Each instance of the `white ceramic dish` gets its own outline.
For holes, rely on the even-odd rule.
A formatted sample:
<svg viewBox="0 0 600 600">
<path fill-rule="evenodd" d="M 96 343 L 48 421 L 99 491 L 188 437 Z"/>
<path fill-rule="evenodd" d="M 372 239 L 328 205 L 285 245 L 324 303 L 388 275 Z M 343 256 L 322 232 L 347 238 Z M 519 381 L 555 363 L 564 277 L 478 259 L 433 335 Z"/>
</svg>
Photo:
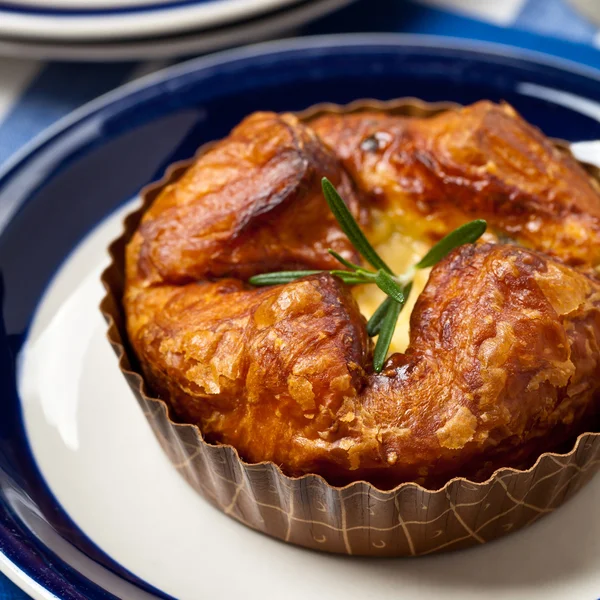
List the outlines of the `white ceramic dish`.
<svg viewBox="0 0 600 600">
<path fill-rule="evenodd" d="M 131 7 L 144 7 L 154 5 L 165 5 L 171 3 L 177 2 L 177 0 L 11 0 L 12 5 L 18 7 L 26 7 L 51 10 L 62 9 L 77 9 L 81 10 L 98 9 L 119 9 Z"/>
<path fill-rule="evenodd" d="M 287 33 L 300 26 L 325 15 L 352 2 L 354 0 L 310 0 L 296 6 L 292 5 L 286 11 L 266 14 L 262 18 L 207 31 L 199 31 L 191 33 L 140 41 L 113 41 L 101 43 L 73 43 L 4 39 L 0 35 L 0 56 L 49 60 L 98 61 L 113 61 L 158 59 L 204 53 L 227 47 L 266 39 Z"/>
<path fill-rule="evenodd" d="M 30 39 L 82 41 L 119 39 L 127 37 L 138 38 L 219 26 L 254 17 L 272 11 L 283 9 L 301 0 L 173 0 L 172 2 L 152 3 L 142 6 L 122 7 L 118 10 L 97 8 L 84 10 L 35 7 L 16 4 L 0 4 L 0 36 L 21 37 Z"/>
</svg>

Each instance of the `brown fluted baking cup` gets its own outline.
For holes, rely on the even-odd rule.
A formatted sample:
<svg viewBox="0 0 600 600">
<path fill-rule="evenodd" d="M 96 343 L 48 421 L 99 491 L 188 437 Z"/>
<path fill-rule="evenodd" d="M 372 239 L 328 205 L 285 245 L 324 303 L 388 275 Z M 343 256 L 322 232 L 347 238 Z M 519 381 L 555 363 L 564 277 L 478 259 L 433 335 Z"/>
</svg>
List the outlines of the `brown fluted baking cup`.
<svg viewBox="0 0 600 600">
<path fill-rule="evenodd" d="M 126 218 L 124 234 L 110 246 L 112 262 L 101 277 L 107 292 L 100 307 L 109 325 L 108 337 L 119 358 L 119 366 L 129 383 L 160 443 L 174 465 L 190 484 L 212 504 L 247 526 L 282 540 L 317 550 L 352 555 L 388 556 L 417 556 L 481 544 L 533 523 L 559 506 L 590 480 L 600 464 L 600 433 L 583 433 L 567 454 L 545 453 L 527 470 L 499 469 L 485 482 L 475 483 L 463 478 L 455 478 L 438 490 L 428 490 L 415 483 L 405 483 L 389 491 L 383 491 L 366 482 L 356 482 L 343 487 L 331 486 L 319 475 L 307 475 L 297 478 L 287 476 L 273 463 L 247 464 L 232 446 L 206 444 L 197 426 L 173 422 L 165 401 L 153 397 L 145 384 L 134 353 L 128 344 L 122 302 L 124 287 L 124 251 L 144 212 L 164 186 L 177 180 L 192 161 L 171 165 L 163 179 L 142 190 L 143 206 Z M 352 112 L 369 109 L 425 117 L 457 106 L 449 103 L 428 104 L 414 99 L 404 99 L 391 102 L 359 101 L 343 107 L 327 104 L 318 105 L 298 114 L 304 120 L 332 112 Z M 212 143 L 200 148 L 197 155 L 205 153 Z"/>
</svg>

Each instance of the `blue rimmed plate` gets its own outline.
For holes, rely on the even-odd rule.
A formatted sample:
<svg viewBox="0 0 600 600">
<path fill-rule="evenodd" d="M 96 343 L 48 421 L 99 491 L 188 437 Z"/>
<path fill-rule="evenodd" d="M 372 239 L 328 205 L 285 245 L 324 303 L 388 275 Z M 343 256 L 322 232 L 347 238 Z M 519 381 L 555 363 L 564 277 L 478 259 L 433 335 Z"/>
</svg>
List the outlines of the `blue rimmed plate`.
<svg viewBox="0 0 600 600">
<path fill-rule="evenodd" d="M 0 265 L 3 317 L 0 326 L 0 551 L 0 568 L 36 598 L 269 598 L 303 599 L 317 594 L 332 598 L 545 598 L 597 598 L 600 594 L 600 524 L 595 515 L 600 496 L 600 479 L 595 480 L 563 508 L 526 530 L 475 550 L 418 560 L 363 560 L 318 554 L 285 545 L 246 529 L 209 506 L 186 485 L 163 455 L 117 367 L 97 305 L 103 294 L 98 275 L 107 261 L 106 246 L 120 232 L 121 217 L 135 205 L 138 188 L 161 175 L 168 163 L 191 156 L 200 143 L 223 136 L 245 115 L 258 109 L 297 110 L 322 101 L 342 103 L 367 96 L 386 99 L 403 96 L 468 103 L 479 99 L 506 100 L 551 136 L 577 141 L 600 139 L 600 76 L 595 72 L 537 55 L 517 55 L 508 48 L 412 36 L 372 35 L 298 39 L 231 51 L 181 65 L 121 89 L 81 109 L 30 145 L 0 172 Z"/>
<path fill-rule="evenodd" d="M 50 40 L 93 41 L 124 38 L 139 38 L 200 29 L 207 29 L 250 19 L 271 12 L 281 10 L 302 0 L 123 0 L 94 0 L 87 2 L 80 0 L 0 0 L 0 37 Z"/>
<path fill-rule="evenodd" d="M 139 60 L 143 61 L 193 55 L 266 39 L 281 35 L 349 4 L 354 0 L 301 0 L 281 10 L 271 11 L 254 18 L 219 27 L 167 36 L 127 40 L 115 39 L 93 42 L 67 42 L 42 40 L 0 39 L 0 55 L 21 58 L 40 58 L 44 60 L 107 61 Z"/>
</svg>

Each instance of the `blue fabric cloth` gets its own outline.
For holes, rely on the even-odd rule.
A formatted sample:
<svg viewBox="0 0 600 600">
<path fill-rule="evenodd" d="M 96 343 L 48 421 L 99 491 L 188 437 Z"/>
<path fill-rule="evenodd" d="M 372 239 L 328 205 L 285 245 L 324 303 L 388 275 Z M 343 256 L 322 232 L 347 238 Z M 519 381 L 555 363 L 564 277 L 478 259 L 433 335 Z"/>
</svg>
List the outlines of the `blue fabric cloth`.
<svg viewBox="0 0 600 600">
<path fill-rule="evenodd" d="M 30 597 L 17 587 L 10 581 L 4 576 L 0 574 L 0 600 L 24 600 Z"/>
<path fill-rule="evenodd" d="M 462 0 L 358 0 L 354 4 L 302 29 L 299 34 L 310 34 L 371 31 L 421 33 L 491 41 L 547 53 L 600 69 L 600 51 L 594 44 L 600 44 L 597 28 L 581 16 L 564 0 L 494 0 L 496 6 L 505 3 L 506 11 L 496 11 L 495 15 L 483 14 L 479 4 Z M 141 66 L 133 63 L 79 65 L 71 63 L 43 63 L 34 77 L 0 115 L 0 164 L 38 133 L 82 104 L 131 79 Z M 19 600 L 28 597 L 0 573 L 0 600 Z M 433 8 L 434 4 L 445 8 Z"/>
</svg>

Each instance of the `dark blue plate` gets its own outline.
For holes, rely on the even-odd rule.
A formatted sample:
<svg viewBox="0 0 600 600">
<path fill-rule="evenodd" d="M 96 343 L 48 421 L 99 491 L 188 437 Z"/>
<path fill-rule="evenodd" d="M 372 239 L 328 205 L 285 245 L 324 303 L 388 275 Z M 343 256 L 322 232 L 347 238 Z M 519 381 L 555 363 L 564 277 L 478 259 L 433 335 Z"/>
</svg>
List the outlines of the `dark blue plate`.
<svg viewBox="0 0 600 600">
<path fill-rule="evenodd" d="M 168 163 L 191 156 L 201 143 L 224 136 L 242 117 L 255 110 L 298 110 L 322 101 L 345 103 L 364 96 L 385 99 L 411 95 L 428 101 L 447 100 L 468 103 L 484 98 L 511 103 L 529 120 L 550 136 L 579 141 L 600 138 L 600 86 L 598 73 L 535 54 L 520 55 L 510 48 L 401 35 L 352 35 L 282 41 L 231 51 L 189 62 L 118 90 L 80 110 L 37 139 L 0 172 L 0 294 L 4 316 L 0 321 L 0 546 L 0 567 L 41 598 L 97 599 L 113 597 L 100 573 L 92 583 L 29 532 L 22 509 L 17 517 L 17 505 L 30 507 L 26 514 L 38 514 L 63 537 L 104 568 L 159 597 L 165 598 L 105 555 L 78 530 L 51 495 L 34 464 L 24 431 L 15 382 L 15 363 L 33 312 L 48 282 L 67 254 L 97 222 L 139 191 L 140 187 L 161 175 Z"/>
</svg>

